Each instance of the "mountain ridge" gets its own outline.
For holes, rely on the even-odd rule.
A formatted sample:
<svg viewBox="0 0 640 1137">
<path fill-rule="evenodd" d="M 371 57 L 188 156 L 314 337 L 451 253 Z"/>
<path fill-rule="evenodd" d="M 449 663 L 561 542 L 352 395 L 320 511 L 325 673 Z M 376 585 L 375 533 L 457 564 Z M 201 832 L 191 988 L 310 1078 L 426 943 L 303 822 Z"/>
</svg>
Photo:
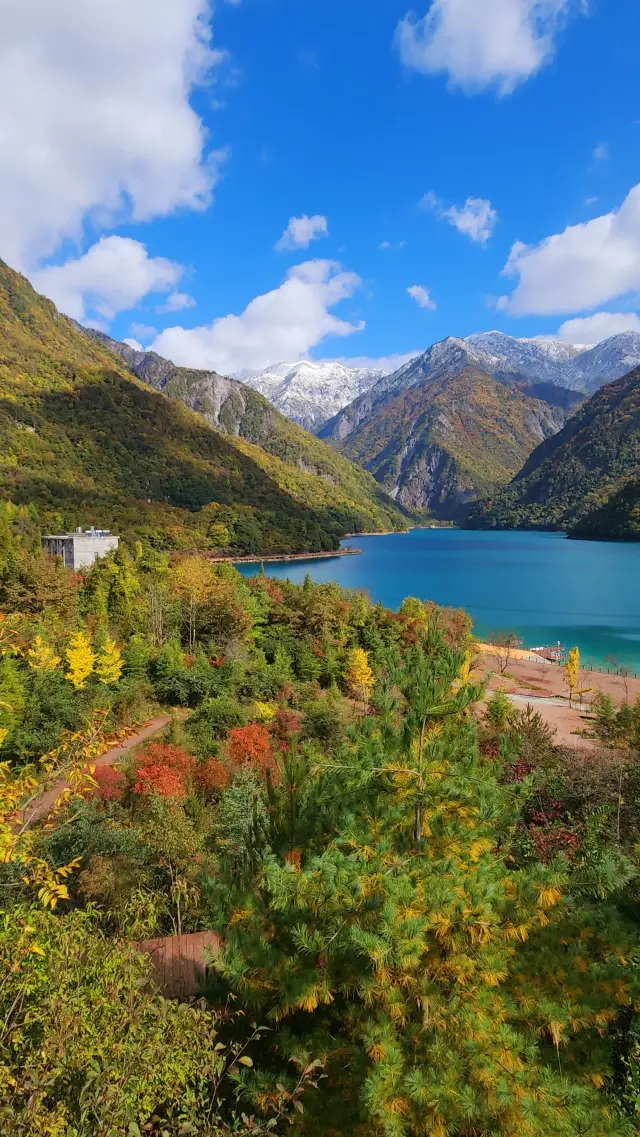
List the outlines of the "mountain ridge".
<svg viewBox="0 0 640 1137">
<path fill-rule="evenodd" d="M 340 457 L 288 420 L 248 387 L 242 419 L 215 426 L 176 397 L 171 398 L 137 377 L 121 354 L 79 328 L 32 288 L 27 280 L 0 261 L 0 495 L 20 504 L 34 504 L 46 524 L 67 527 L 91 522 L 172 546 L 208 548 L 235 553 L 313 551 L 336 548 L 343 533 L 405 526 L 402 514 L 370 476 Z M 169 383 L 167 376 L 186 378 L 158 356 L 150 361 L 157 383 Z M 251 431 L 269 434 L 270 451 L 248 437 Z M 217 377 L 232 400 L 238 393 L 233 381 Z"/>
<path fill-rule="evenodd" d="M 567 529 L 572 536 L 640 540 L 640 366 L 621 378 L 600 388 L 577 412 L 555 436 L 544 441 L 529 457 L 511 483 L 472 511 L 465 524 L 472 528 L 530 528 Z"/>
</svg>

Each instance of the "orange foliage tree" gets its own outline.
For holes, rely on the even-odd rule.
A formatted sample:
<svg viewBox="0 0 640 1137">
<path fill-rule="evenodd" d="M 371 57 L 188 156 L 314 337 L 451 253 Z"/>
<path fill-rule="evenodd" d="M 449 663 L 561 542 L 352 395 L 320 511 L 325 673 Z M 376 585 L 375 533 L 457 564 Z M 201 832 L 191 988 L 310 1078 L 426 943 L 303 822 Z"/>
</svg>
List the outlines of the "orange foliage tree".
<svg viewBox="0 0 640 1137">
<path fill-rule="evenodd" d="M 227 755 L 230 766 L 250 765 L 255 768 L 264 776 L 268 771 L 273 774 L 277 770 L 273 755 L 271 736 L 265 727 L 257 723 L 251 723 L 246 726 L 232 729 L 229 734 L 227 746 Z"/>
<path fill-rule="evenodd" d="M 155 792 L 165 798 L 177 798 L 182 799 L 186 796 L 189 780 L 193 770 L 194 760 L 187 752 L 172 744 L 152 743 L 138 757 L 136 763 L 136 780 L 133 787 L 135 793 L 146 795 Z"/>
</svg>

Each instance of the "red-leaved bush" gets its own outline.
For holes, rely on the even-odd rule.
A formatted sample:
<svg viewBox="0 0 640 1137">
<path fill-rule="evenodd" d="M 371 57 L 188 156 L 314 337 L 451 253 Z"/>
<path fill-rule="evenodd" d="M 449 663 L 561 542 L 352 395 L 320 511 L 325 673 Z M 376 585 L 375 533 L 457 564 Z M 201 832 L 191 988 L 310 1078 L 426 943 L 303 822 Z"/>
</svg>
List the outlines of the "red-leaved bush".
<svg viewBox="0 0 640 1137">
<path fill-rule="evenodd" d="M 95 768 L 93 776 L 97 784 L 96 795 L 106 802 L 122 800 L 126 786 L 126 778 L 122 772 L 110 766 L 99 766 Z"/>
<path fill-rule="evenodd" d="M 256 769 L 264 776 L 269 771 L 274 774 L 277 769 L 273 756 L 271 736 L 265 727 L 257 723 L 252 723 L 245 726 L 232 729 L 228 735 L 227 750 L 228 763 L 232 766 L 250 765 Z"/>
<path fill-rule="evenodd" d="M 133 787 L 135 793 L 144 794 L 155 792 L 166 798 L 185 798 L 187 791 L 187 784 L 194 765 L 194 759 L 182 749 L 170 744 L 152 743 L 136 758 L 136 781 Z"/>
<path fill-rule="evenodd" d="M 277 740 L 281 747 L 286 747 L 294 734 L 300 734 L 301 730 L 301 723 L 300 716 L 295 710 L 279 707 L 276 712 L 275 718 L 271 724 L 271 731 L 273 738 Z"/>
<path fill-rule="evenodd" d="M 210 758 L 205 762 L 200 764 L 196 767 L 194 772 L 196 780 L 203 790 L 221 790 L 226 788 L 229 782 L 229 772 L 226 766 L 217 758 Z"/>
</svg>

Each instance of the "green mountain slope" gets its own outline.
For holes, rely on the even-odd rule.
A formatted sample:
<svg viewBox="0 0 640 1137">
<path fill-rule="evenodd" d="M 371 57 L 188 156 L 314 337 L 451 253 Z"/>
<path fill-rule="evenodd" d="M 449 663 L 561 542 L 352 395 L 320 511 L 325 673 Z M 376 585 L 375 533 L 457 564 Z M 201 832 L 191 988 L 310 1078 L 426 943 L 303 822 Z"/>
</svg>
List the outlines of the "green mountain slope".
<svg viewBox="0 0 640 1137">
<path fill-rule="evenodd" d="M 537 448 L 512 483 L 473 512 L 466 523 L 477 528 L 538 528 L 567 529 L 574 536 L 628 539 L 638 539 L 640 533 L 640 368 L 600 389 L 569 421 L 560 433 Z"/>
<path fill-rule="evenodd" d="M 506 385 L 471 366 L 456 374 L 447 375 L 378 399 L 369 415 L 342 442 L 329 424 L 323 432 L 342 453 L 372 472 L 379 483 L 406 509 L 427 510 L 441 519 L 456 519 L 464 513 L 470 504 L 508 482 L 540 441 L 560 430 L 577 398 L 565 390 L 555 406 L 512 385 Z"/>
<path fill-rule="evenodd" d="M 289 552 L 335 548 L 344 532 L 404 526 L 404 518 L 371 478 L 278 413 L 258 394 L 235 383 L 246 395 L 245 438 L 235 433 L 232 422 L 214 429 L 204 418 L 138 380 L 117 355 L 79 330 L 21 277 L 0 261 L 0 496 L 37 506 L 47 525 L 58 527 L 90 523 L 109 526 L 120 532 L 145 534 L 172 545 L 216 548 L 238 552 Z M 261 432 L 271 451 L 257 444 Z"/>
</svg>

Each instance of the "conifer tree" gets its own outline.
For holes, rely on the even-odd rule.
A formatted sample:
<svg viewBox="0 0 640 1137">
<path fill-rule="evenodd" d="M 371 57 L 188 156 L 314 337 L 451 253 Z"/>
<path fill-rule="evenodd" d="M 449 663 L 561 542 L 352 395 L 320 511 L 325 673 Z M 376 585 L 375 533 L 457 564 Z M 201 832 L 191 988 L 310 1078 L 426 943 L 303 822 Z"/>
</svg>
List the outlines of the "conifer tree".
<svg viewBox="0 0 640 1137">
<path fill-rule="evenodd" d="M 274 1054 L 300 1048 L 327 1059 L 326 1077 L 315 1103 L 309 1099 L 305 1134 L 362 1133 L 398 1137 L 605 1137 L 633 1132 L 598 1095 L 608 1064 L 607 1026 L 632 997 L 631 979 L 623 962 L 630 935 L 610 911 L 573 900 L 563 864 L 515 868 L 510 849 L 520 790 L 499 783 L 497 769 L 479 756 L 474 723 L 466 710 L 481 692 L 464 680 L 466 658 L 433 634 L 423 647 L 410 650 L 402 667 L 392 665 L 375 698 L 377 718 L 364 720 L 356 744 L 322 769 L 343 791 L 333 793 L 335 827 L 319 846 L 288 859 L 266 848 L 254 878 L 219 893 L 220 925 L 226 944 L 217 967 L 239 1002 L 253 1015 L 270 1018 L 276 1026 Z M 266 1074 L 255 1077 L 258 1095 L 270 1093 Z"/>
</svg>

